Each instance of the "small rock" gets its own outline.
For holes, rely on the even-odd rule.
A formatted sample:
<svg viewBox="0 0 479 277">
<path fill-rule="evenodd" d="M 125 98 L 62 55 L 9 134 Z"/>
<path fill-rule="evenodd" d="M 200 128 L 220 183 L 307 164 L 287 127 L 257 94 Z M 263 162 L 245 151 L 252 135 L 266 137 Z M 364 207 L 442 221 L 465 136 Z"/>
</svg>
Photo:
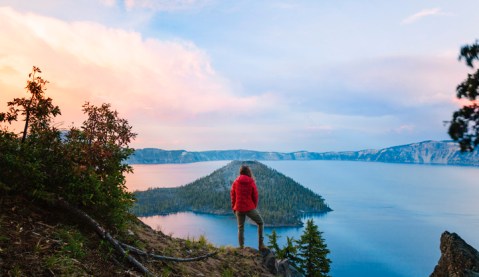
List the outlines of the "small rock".
<svg viewBox="0 0 479 277">
<path fill-rule="evenodd" d="M 280 276 L 291 276 L 290 268 L 289 264 L 289 260 L 287 259 L 283 259 L 281 260 L 277 260 L 277 266 L 278 270 L 277 274 Z"/>
</svg>

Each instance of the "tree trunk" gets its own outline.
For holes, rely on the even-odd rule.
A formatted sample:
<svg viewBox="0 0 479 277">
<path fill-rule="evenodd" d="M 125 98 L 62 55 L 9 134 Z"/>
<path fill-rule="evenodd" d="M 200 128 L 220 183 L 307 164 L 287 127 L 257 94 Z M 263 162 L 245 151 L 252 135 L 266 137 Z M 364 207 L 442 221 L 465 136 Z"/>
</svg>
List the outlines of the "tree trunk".
<svg viewBox="0 0 479 277">
<path fill-rule="evenodd" d="M 113 245 L 114 249 L 120 253 L 122 257 L 124 257 L 142 273 L 148 276 L 154 276 L 148 269 L 132 256 L 128 253 L 133 253 L 138 255 L 156 259 L 157 260 L 177 262 L 190 262 L 202 260 L 206 259 L 217 254 L 217 252 L 209 253 L 201 256 L 189 258 L 182 258 L 172 257 L 157 255 L 152 253 L 148 253 L 144 251 L 129 245 L 123 243 L 115 239 L 96 221 L 84 212 L 74 207 L 64 200 L 60 198 L 57 202 L 58 206 L 63 208 L 75 215 L 79 217 L 90 225 L 101 238 L 106 240 Z"/>
<path fill-rule="evenodd" d="M 86 213 L 72 206 L 67 202 L 60 198 L 58 201 L 59 206 L 78 216 L 88 223 L 92 227 L 93 227 L 97 234 L 102 238 L 106 240 L 112 244 L 115 249 L 133 265 L 140 271 L 144 274 L 148 276 L 155 276 L 151 272 L 133 257 L 127 253 L 115 239 L 97 222 Z"/>
</svg>

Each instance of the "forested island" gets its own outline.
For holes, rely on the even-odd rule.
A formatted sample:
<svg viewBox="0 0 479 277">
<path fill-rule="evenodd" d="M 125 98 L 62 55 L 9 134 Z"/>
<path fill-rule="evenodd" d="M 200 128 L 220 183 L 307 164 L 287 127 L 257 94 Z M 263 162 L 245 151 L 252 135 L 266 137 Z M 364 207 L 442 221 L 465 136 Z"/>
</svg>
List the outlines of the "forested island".
<svg viewBox="0 0 479 277">
<path fill-rule="evenodd" d="M 147 216 L 188 211 L 202 213 L 208 213 L 220 215 L 231 215 L 230 189 L 233 182 L 238 175 L 239 168 L 243 163 L 251 167 L 257 184 L 259 195 L 259 209 L 267 226 L 302 226 L 301 215 L 308 213 L 324 213 L 332 211 L 321 196 L 306 188 L 287 176 L 256 161 L 232 161 L 232 162 L 208 175 L 186 185 L 176 188 L 159 188 L 133 192 L 137 200 L 132 210 L 136 216 Z"/>
</svg>

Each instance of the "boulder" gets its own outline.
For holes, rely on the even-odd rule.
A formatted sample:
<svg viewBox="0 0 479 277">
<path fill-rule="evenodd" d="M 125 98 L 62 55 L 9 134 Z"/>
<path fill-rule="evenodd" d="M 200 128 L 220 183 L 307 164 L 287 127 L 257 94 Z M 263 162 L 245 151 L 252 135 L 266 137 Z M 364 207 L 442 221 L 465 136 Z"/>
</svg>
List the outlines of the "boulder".
<svg viewBox="0 0 479 277">
<path fill-rule="evenodd" d="M 305 276 L 301 273 L 299 271 L 289 264 L 289 260 L 287 259 L 277 260 L 277 265 L 278 271 L 277 275 L 279 276 L 288 277 L 302 277 Z"/>
<path fill-rule="evenodd" d="M 288 259 L 283 259 L 281 260 L 277 260 L 276 262 L 278 270 L 278 271 L 277 275 L 282 276 L 291 276 L 291 272 L 289 268 L 290 268 L 289 261 Z"/>
<path fill-rule="evenodd" d="M 479 277 L 479 252 L 463 240 L 459 235 L 446 231 L 441 235 L 440 244 L 441 256 L 433 272 L 429 277 Z"/>
<path fill-rule="evenodd" d="M 261 252 L 263 259 L 263 266 L 267 268 L 269 272 L 277 276 L 288 277 L 303 277 L 304 275 L 299 272 L 293 267 L 289 263 L 289 259 L 284 259 L 280 260 L 276 258 L 275 253 L 269 249 L 265 249 L 267 250 Z"/>
<path fill-rule="evenodd" d="M 263 257 L 263 266 L 267 268 L 269 272 L 275 275 L 279 274 L 278 273 L 278 266 L 276 260 L 276 258 L 274 252 L 269 249 L 266 250 L 261 252 L 261 253 Z"/>
</svg>

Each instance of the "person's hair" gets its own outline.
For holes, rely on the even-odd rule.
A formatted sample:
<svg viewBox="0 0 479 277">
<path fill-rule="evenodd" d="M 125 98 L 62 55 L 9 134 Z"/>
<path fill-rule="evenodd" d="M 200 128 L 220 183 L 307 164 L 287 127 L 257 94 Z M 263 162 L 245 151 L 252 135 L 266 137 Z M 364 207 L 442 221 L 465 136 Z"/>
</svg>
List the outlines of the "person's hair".
<svg viewBox="0 0 479 277">
<path fill-rule="evenodd" d="M 240 168 L 240 172 L 239 170 L 240 175 L 245 175 L 250 177 L 253 178 L 253 175 L 251 169 L 246 165 L 242 165 Z"/>
</svg>

